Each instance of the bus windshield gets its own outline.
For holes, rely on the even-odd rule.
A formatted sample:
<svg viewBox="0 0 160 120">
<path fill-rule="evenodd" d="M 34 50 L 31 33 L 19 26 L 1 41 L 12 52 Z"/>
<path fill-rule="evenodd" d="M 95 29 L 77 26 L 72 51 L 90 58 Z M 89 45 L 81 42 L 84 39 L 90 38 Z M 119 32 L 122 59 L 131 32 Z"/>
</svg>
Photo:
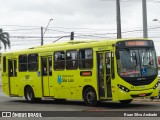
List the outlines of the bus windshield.
<svg viewBox="0 0 160 120">
<path fill-rule="evenodd" d="M 152 76 L 157 74 L 157 69 L 156 54 L 154 49 L 150 48 L 145 48 L 137 49 L 131 48 L 133 49 L 128 48 L 126 49 L 122 49 L 118 50 L 118 52 L 119 56 L 117 61 L 118 67 L 118 74 L 122 77 L 145 77 Z"/>
</svg>

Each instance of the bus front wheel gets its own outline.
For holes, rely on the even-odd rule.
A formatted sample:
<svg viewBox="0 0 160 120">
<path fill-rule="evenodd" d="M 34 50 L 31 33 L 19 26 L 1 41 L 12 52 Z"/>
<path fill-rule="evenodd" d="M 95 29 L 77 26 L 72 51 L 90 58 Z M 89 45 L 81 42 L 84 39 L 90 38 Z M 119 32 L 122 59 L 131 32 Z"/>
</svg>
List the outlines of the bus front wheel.
<svg viewBox="0 0 160 120">
<path fill-rule="evenodd" d="M 132 99 L 128 99 L 130 100 L 120 100 L 120 103 L 126 105 L 132 102 Z"/>
<path fill-rule="evenodd" d="M 88 87 L 84 92 L 84 103 L 85 101 L 86 105 L 91 106 L 96 106 L 97 104 L 97 98 L 95 90 L 91 87 Z"/>
</svg>

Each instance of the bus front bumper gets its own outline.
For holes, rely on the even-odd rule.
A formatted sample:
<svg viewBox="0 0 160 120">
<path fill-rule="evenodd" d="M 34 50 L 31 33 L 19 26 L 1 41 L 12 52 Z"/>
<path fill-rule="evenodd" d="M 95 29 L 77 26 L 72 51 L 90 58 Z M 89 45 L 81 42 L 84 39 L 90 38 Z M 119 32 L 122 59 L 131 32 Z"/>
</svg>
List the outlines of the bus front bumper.
<svg viewBox="0 0 160 120">
<path fill-rule="evenodd" d="M 134 91 L 126 92 L 122 90 L 119 89 L 118 95 L 118 99 L 121 100 L 125 100 L 129 99 L 140 98 L 147 97 L 148 98 L 153 97 L 157 97 L 159 92 L 159 88 L 154 89 L 156 90 L 152 89 L 151 89 L 140 91 Z"/>
</svg>

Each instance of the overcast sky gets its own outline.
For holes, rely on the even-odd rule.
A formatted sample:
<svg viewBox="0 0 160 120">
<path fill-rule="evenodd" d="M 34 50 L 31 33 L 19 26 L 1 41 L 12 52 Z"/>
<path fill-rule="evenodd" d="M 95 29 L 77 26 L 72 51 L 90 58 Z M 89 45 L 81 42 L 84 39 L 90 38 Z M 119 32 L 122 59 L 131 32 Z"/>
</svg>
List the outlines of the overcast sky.
<svg viewBox="0 0 160 120">
<path fill-rule="evenodd" d="M 74 31 L 77 39 L 103 39 L 116 38 L 116 0 L 0 0 L 0 28 L 3 28 L 3 30 L 10 33 L 12 46 L 10 50 L 20 49 L 27 48 L 31 46 L 35 46 L 40 45 L 40 37 L 41 33 L 40 28 L 42 25 L 45 28 L 51 18 L 53 19 L 50 23 L 47 31 L 46 32 L 44 37 L 51 37 L 49 38 L 45 38 L 44 41 L 45 44 L 50 43 L 57 39 L 61 36 L 69 35 L 71 31 Z M 122 36 L 123 38 L 128 37 L 126 38 L 135 37 L 143 37 L 142 27 L 142 0 L 121 0 L 121 6 Z M 160 38 L 160 23 L 156 22 L 153 22 L 153 19 L 156 18 L 160 20 L 160 0 L 147 0 L 147 16 L 148 24 L 149 32 L 148 30 L 149 37 L 155 41 L 156 49 L 159 56 L 160 54 L 160 50 L 157 49 L 160 47 L 158 39 Z M 69 38 L 65 38 L 65 39 L 69 40 Z"/>
</svg>

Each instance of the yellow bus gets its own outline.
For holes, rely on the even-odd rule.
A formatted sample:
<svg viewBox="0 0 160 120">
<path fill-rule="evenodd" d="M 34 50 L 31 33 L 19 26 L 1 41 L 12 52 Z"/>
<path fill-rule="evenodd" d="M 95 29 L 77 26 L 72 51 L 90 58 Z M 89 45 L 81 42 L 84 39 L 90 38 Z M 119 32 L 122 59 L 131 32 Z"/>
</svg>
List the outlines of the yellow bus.
<svg viewBox="0 0 160 120">
<path fill-rule="evenodd" d="M 11 97 L 24 97 L 29 102 L 39 102 L 43 98 L 50 98 L 56 100 L 84 100 L 85 104 L 91 106 L 95 106 L 100 101 L 119 101 L 123 104 L 129 104 L 133 99 L 138 98 L 148 97 L 149 98 L 158 96 L 158 73 L 156 53 L 153 41 L 148 39 L 139 39 L 121 39 L 96 41 L 72 41 L 64 43 L 55 43 L 45 46 L 32 48 L 14 52 L 6 52 L 2 53 L 2 88 L 4 93 Z"/>
</svg>

